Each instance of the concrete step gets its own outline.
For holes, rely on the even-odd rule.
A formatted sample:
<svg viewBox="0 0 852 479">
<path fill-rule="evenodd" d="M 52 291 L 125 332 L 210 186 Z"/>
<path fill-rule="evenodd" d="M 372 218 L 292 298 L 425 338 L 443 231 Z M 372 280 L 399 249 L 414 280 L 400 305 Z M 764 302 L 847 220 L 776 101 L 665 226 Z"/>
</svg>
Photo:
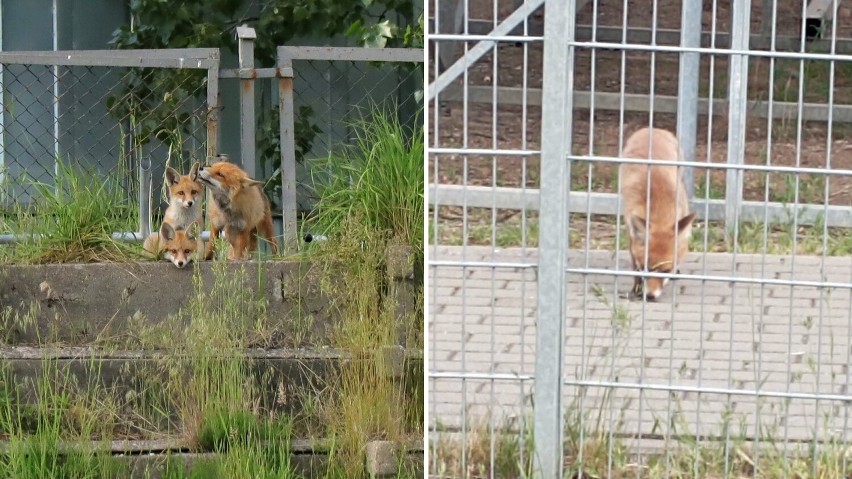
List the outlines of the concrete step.
<svg viewBox="0 0 852 479">
<path fill-rule="evenodd" d="M 196 294 L 193 274 L 197 266 L 205 292 L 209 292 L 213 286 L 216 273 L 213 262 L 206 261 L 180 270 L 168 262 L 24 265 L 3 266 L 0 270 L 0 343 L 17 345 L 54 344 L 73 346 L 110 343 L 138 335 L 140 328 L 154 328 L 178 314 Z M 267 303 L 266 347 L 296 347 L 329 345 L 331 332 L 339 320 L 338 308 L 320 286 L 324 276 L 317 266 L 303 261 L 237 261 L 225 264 L 230 290 L 253 291 Z M 388 273 L 401 318 L 416 307 L 417 282 L 412 268 L 388 267 Z M 399 324 L 400 345 L 410 328 L 423 326 Z"/>
<path fill-rule="evenodd" d="M 54 392 L 58 387 L 80 398 L 95 392 L 103 403 L 120 405 L 121 416 L 126 419 L 114 433 L 122 437 L 145 437 L 152 434 L 171 434 L 178 414 L 175 393 L 190 377 L 190 358 L 167 351 L 109 351 L 82 347 L 44 348 L 5 346 L 0 348 L 0 367 L 6 370 L 12 387 L 16 388 L 24 405 L 35 406 L 39 400 L 39 391 L 46 373 Z M 393 345 L 359 357 L 333 349 L 255 349 L 239 351 L 240 358 L 245 358 L 246 377 L 253 378 L 258 409 L 279 414 L 298 415 L 313 407 L 319 391 L 335 384 L 336 376 L 343 366 L 354 361 L 381 361 L 388 376 L 401 382 L 406 391 L 423 397 L 423 374 L 422 351 L 409 350 Z M 214 357 L 224 359 L 235 356 L 222 354 Z"/>
<path fill-rule="evenodd" d="M 159 479 L 166 475 L 167 463 L 170 468 L 178 467 L 188 472 L 201 463 L 221 460 L 224 453 L 194 450 L 181 439 L 165 439 L 126 441 L 61 442 L 57 447 L 60 454 L 82 450 L 111 455 L 124 466 L 128 477 L 133 478 Z M 375 441 L 368 443 L 365 455 L 365 467 L 370 477 L 395 477 L 400 467 L 412 477 L 422 477 L 424 470 L 424 452 L 422 439 L 417 438 L 399 442 Z M 290 442 L 290 467 L 299 477 L 310 478 L 326 477 L 328 468 L 329 452 L 334 447 L 330 440 L 322 439 L 297 439 Z M 0 454 L 6 453 L 9 448 L 8 442 L 0 441 Z"/>
</svg>

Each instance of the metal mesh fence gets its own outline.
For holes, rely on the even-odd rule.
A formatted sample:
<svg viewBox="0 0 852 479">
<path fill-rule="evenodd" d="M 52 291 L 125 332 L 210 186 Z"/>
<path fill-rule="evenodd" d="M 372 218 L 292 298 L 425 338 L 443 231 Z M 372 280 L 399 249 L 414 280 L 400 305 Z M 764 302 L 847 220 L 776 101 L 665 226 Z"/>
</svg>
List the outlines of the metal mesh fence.
<svg viewBox="0 0 852 479">
<path fill-rule="evenodd" d="M 180 51 L 146 53 L 109 51 L 100 56 L 95 52 L 29 52 L 4 53 L 0 58 L 2 109 L 0 116 L 0 165 L 4 206 L 24 205 L 31 201 L 35 192 L 32 181 L 52 185 L 59 163 L 82 166 L 95 174 L 119 178 L 130 199 L 136 200 L 139 189 L 138 167 L 150 168 L 157 205 L 159 189 L 167 161 L 180 170 L 186 170 L 192 161 L 205 159 L 207 137 L 207 72 L 204 65 L 189 66 L 197 61 L 192 54 Z M 182 54 L 188 68 L 179 65 Z"/>
<path fill-rule="evenodd" d="M 330 154 L 339 154 L 343 146 L 354 145 L 359 122 L 369 116 L 374 105 L 397 114 L 400 122 L 412 130 L 422 119 L 422 101 L 423 79 L 423 63 L 404 63 L 397 61 L 367 61 L 346 59 L 346 49 L 342 49 L 337 59 L 293 59 L 292 64 L 294 75 L 293 80 L 295 145 L 298 177 L 303 178 L 320 172 L 307 170 L 305 160 L 325 158 Z M 298 200 L 300 208 L 306 211 L 310 210 L 316 198 L 307 181 L 300 181 Z"/>
<path fill-rule="evenodd" d="M 542 25 L 536 9 L 546 2 L 496 2 L 468 0 L 432 12 L 463 12 L 459 22 L 431 36 L 432 50 L 444 63 L 430 72 L 430 285 L 430 471 L 438 477 L 523 477 L 535 467 L 541 477 L 847 477 L 849 473 L 849 366 L 852 359 L 852 280 L 848 129 L 850 46 L 849 10 L 833 1 L 820 11 L 816 2 L 602 2 L 548 2 Z M 689 251 L 673 270 L 646 262 L 634 269 L 621 170 L 628 161 L 642 171 L 673 172 L 680 161 L 684 189 L 693 190 L 688 206 L 698 217 L 685 241 Z M 653 228 L 674 232 L 676 198 L 655 198 L 668 183 L 654 176 L 654 194 L 644 187 L 645 251 L 673 249 Z M 635 151 L 627 161 L 623 152 L 629 136 L 647 125 L 676 133 L 681 151 L 666 164 Z M 646 285 L 655 278 L 671 278 L 657 300 L 630 294 L 636 276 Z M 455 42 L 456 51 L 442 56 L 440 49 Z M 666 224 L 653 224 L 667 210 Z"/>
</svg>

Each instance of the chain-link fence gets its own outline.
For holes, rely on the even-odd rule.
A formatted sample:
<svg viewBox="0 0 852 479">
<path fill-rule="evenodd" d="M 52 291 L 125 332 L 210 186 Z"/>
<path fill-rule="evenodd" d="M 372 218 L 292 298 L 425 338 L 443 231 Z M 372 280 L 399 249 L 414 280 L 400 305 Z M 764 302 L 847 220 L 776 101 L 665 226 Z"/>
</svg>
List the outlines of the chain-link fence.
<svg viewBox="0 0 852 479">
<path fill-rule="evenodd" d="M 155 193 L 159 191 L 167 162 L 184 171 L 193 160 L 206 158 L 208 133 L 215 123 L 208 116 L 207 102 L 210 75 L 218 75 L 219 51 L 214 49 L 190 49 L 186 50 L 130 51 L 9 52 L 0 52 L 0 104 L 0 170 L 4 208 L 27 205 L 33 200 L 35 182 L 52 185 L 61 164 L 80 166 L 97 175 L 110 176 L 120 183 L 130 199 L 146 209 L 141 216 L 147 217 L 147 201 L 143 199 L 152 185 Z M 155 204 L 159 204 L 160 194 L 154 194 Z"/>
<path fill-rule="evenodd" d="M 292 200 L 283 199 L 285 222 L 295 221 L 297 205 L 304 212 L 310 211 L 317 197 L 311 187 L 312 179 L 321 178 L 322 171 L 310 170 L 308 160 L 341 153 L 341 147 L 354 146 L 359 122 L 369 118 L 374 106 L 394 112 L 401 123 L 412 129 L 422 122 L 423 49 L 406 48 L 278 47 L 278 68 L 293 72 L 292 82 L 285 79 L 280 85 L 281 110 L 283 114 L 282 130 L 284 191 L 293 190 Z M 283 125 L 292 125 L 292 139 Z"/>
<path fill-rule="evenodd" d="M 618 477 L 847 477 L 852 469 L 848 459 L 852 309 L 850 170 L 852 151 L 847 143 L 852 35 L 849 10 L 835 2 L 746 2 L 741 0 L 705 2 L 509 2 L 440 0 L 437 14 L 461 12 L 457 22 L 434 18 L 432 50 L 442 60 L 429 87 L 431 240 L 429 349 L 431 472 L 438 477 Z M 688 208 L 698 216 L 682 243 L 690 250 L 682 260 L 672 254 L 676 222 L 687 214 L 676 210 L 676 188 L 693 191 Z M 663 133 L 655 134 L 656 151 L 623 151 L 631 134 L 648 125 L 675 133 L 680 145 L 666 154 Z M 639 292 L 654 280 L 671 279 L 656 300 L 633 293 L 634 278 L 640 278 Z M 651 188 L 629 180 L 631 172 L 654 177 Z M 623 185 L 639 190 L 644 201 L 637 201 Z M 456 45 L 455 52 L 440 54 L 444 44 Z M 626 211 L 642 221 L 626 225 Z M 668 252 L 663 261 L 644 261 L 659 254 Z"/>
<path fill-rule="evenodd" d="M 146 218 L 158 217 L 168 202 L 162 183 L 166 164 L 186 173 L 192 163 L 225 152 L 257 178 L 265 181 L 275 214 L 283 213 L 285 238 L 295 238 L 297 211 L 310 212 L 315 199 L 311 185 L 319 171 L 309 171 L 306 159 L 323 158 L 352 143 L 357 121 L 369 115 L 370 106 L 393 107 L 401 121 L 411 126 L 422 120 L 422 49 L 280 47 L 278 68 L 253 68 L 253 31 L 247 29 L 240 41 L 242 68 L 219 70 L 219 49 L 43 52 L 0 52 L 2 75 L 0 127 L 0 182 L 4 208 L 28 204 L 34 194 L 33 181 L 51 185 L 61 162 L 89 167 L 93 175 L 108 175 L 121 182 L 130 200 L 139 201 L 141 235 L 150 229 Z M 240 95 L 228 100 L 237 104 L 227 112 L 221 107 L 219 82 L 240 79 Z M 240 128 L 220 134 L 220 117 L 231 123 L 236 119 Z M 15 238 L 4 234 L 4 242 Z"/>
</svg>

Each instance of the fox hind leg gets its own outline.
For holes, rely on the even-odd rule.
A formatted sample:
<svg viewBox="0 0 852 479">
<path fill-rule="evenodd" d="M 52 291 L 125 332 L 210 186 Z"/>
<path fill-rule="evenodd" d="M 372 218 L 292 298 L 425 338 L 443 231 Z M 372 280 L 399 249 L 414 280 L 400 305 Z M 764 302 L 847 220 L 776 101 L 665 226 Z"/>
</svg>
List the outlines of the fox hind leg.
<svg viewBox="0 0 852 479">
<path fill-rule="evenodd" d="M 278 244 L 274 236 L 274 228 L 272 220 L 271 215 L 268 215 L 258 224 L 257 229 L 258 235 L 262 235 L 269 243 L 270 249 L 273 255 L 278 253 Z"/>
</svg>

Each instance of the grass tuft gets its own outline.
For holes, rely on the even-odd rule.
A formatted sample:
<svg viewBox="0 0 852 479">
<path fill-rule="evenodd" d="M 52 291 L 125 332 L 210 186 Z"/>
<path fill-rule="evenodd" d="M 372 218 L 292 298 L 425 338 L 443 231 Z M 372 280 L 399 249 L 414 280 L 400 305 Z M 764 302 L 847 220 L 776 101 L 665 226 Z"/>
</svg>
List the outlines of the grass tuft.
<svg viewBox="0 0 852 479">
<path fill-rule="evenodd" d="M 54 185 L 31 180 L 31 184 L 36 192 L 31 205 L 18 204 L 14 209 L 15 213 L 7 225 L 11 232 L 23 236 L 22 242 L 3 248 L 2 258 L 7 262 L 35 264 L 54 263 L 121 262 L 139 258 L 139 247 L 112 239 L 112 232 L 134 231 L 139 209 L 122 188 L 120 178 L 109 176 L 102 177 L 88 168 L 57 162 L 57 172 Z"/>
<path fill-rule="evenodd" d="M 319 197 L 314 217 L 308 220 L 307 227 L 317 234 L 322 234 L 335 239 L 344 234 L 348 218 L 359 217 L 371 231 L 391 232 L 401 242 L 409 245 L 416 251 L 423 251 L 424 184 L 423 167 L 424 149 L 422 129 L 419 125 L 412 130 L 402 124 L 394 111 L 373 105 L 368 115 L 352 126 L 355 137 L 354 145 L 324 159 L 315 160 L 311 170 L 319 173 L 313 177 L 316 192 Z"/>
</svg>

